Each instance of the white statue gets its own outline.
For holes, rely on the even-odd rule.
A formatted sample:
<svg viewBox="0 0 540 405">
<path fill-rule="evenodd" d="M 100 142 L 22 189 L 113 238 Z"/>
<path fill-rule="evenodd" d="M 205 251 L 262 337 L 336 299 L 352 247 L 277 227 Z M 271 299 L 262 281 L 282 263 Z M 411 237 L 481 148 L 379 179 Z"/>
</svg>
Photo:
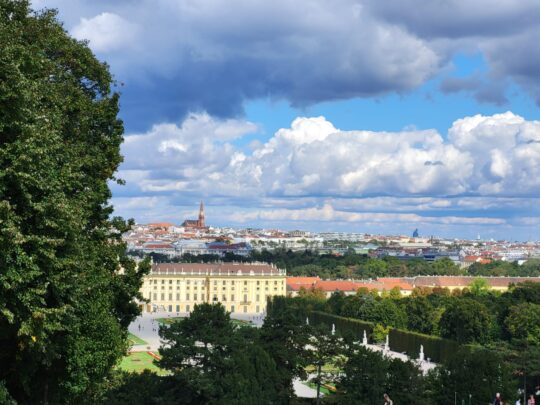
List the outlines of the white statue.
<svg viewBox="0 0 540 405">
<path fill-rule="evenodd" d="M 306 325 L 310 326 L 309 325 L 309 319 L 310 318 L 306 317 Z"/>
<path fill-rule="evenodd" d="M 384 352 L 388 352 L 389 350 L 389 335 L 386 335 L 386 339 L 384 347 Z"/>
<path fill-rule="evenodd" d="M 420 345 L 419 361 L 422 362 L 424 362 L 425 358 L 424 352 L 423 345 Z"/>
<path fill-rule="evenodd" d="M 367 336 L 366 331 L 365 329 L 363 332 L 362 346 L 367 346 L 368 344 Z"/>
<path fill-rule="evenodd" d="M 332 332 L 331 330 L 332 335 L 335 335 L 335 324 L 332 324 Z"/>
</svg>

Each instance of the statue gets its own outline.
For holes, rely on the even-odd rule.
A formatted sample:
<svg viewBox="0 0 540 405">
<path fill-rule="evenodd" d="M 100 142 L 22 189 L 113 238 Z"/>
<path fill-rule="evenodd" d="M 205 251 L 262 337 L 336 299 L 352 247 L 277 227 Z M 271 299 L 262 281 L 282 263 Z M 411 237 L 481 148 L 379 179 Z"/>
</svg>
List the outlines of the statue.
<svg viewBox="0 0 540 405">
<path fill-rule="evenodd" d="M 365 329 L 363 332 L 362 346 L 367 346 L 368 344 L 367 336 L 366 331 Z"/>
<path fill-rule="evenodd" d="M 419 361 L 422 362 L 424 362 L 425 358 L 424 352 L 423 345 L 420 345 Z"/>
<path fill-rule="evenodd" d="M 336 331 L 335 326 L 335 324 L 332 324 L 332 332 L 331 330 L 332 335 L 335 335 L 335 329 Z"/>
<path fill-rule="evenodd" d="M 309 319 L 310 318 L 306 317 L 306 325 L 309 326 Z"/>
<path fill-rule="evenodd" d="M 386 335 L 386 339 L 384 347 L 384 352 L 388 352 L 389 350 L 389 335 Z"/>
</svg>

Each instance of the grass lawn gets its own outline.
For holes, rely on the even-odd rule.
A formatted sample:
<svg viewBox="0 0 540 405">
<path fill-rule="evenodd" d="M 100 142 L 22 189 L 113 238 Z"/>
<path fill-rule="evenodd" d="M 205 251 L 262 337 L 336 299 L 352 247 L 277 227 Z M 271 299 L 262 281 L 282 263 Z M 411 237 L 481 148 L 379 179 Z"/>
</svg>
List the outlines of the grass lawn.
<svg viewBox="0 0 540 405">
<path fill-rule="evenodd" d="M 131 345 L 148 345 L 148 343 L 137 336 L 131 333 L 128 333 L 128 340 L 130 341 Z"/>
<path fill-rule="evenodd" d="M 166 318 L 158 318 L 157 321 L 160 324 L 171 324 L 179 320 L 185 319 L 182 317 L 168 317 Z"/>
<path fill-rule="evenodd" d="M 163 370 L 156 366 L 153 362 L 154 358 L 146 352 L 132 352 L 125 356 L 118 367 L 123 370 L 130 372 L 135 372 L 140 373 L 147 369 L 160 375 L 164 375 L 168 374 L 167 371 Z"/>
<path fill-rule="evenodd" d="M 325 395 L 329 395 L 334 393 L 332 392 L 323 386 L 321 384 L 321 387 L 320 392 L 324 394 Z M 309 382 L 304 382 L 303 384 L 315 390 L 317 389 L 316 384 Z"/>
<path fill-rule="evenodd" d="M 255 326 L 251 323 L 253 322 L 248 321 L 233 319 L 231 319 L 231 323 L 236 326 L 244 327 L 249 326 Z"/>
</svg>

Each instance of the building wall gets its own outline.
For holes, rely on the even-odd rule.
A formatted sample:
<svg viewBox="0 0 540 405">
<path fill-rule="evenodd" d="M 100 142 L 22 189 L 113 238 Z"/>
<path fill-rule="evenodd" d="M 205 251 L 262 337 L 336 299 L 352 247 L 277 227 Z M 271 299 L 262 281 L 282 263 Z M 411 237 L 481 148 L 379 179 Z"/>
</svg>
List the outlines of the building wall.
<svg viewBox="0 0 540 405">
<path fill-rule="evenodd" d="M 267 298 L 278 295 L 282 296 L 286 295 L 286 275 L 245 275 L 241 276 L 172 274 L 150 274 L 145 277 L 141 292 L 144 298 L 149 300 L 149 304 L 143 304 L 143 311 L 148 312 L 155 310 L 174 312 L 190 312 L 196 304 L 206 303 L 221 303 L 227 311 L 241 313 L 262 313 L 266 311 Z"/>
</svg>

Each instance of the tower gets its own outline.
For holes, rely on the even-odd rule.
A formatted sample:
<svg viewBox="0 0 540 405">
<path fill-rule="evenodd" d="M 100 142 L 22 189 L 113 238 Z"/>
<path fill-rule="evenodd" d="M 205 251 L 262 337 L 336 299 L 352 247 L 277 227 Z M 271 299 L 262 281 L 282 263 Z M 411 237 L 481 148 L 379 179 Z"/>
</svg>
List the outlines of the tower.
<svg viewBox="0 0 540 405">
<path fill-rule="evenodd" d="M 198 221 L 198 227 L 202 227 L 201 228 L 205 227 L 205 220 L 204 205 L 202 201 L 201 200 L 200 205 Z"/>
</svg>

